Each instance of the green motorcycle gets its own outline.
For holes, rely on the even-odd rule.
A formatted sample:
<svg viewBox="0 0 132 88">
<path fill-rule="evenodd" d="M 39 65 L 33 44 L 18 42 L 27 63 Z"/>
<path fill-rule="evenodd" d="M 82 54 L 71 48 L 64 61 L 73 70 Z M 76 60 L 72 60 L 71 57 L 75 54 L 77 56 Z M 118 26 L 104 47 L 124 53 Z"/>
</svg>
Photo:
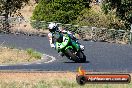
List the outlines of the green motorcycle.
<svg viewBox="0 0 132 88">
<path fill-rule="evenodd" d="M 68 34 L 56 33 L 55 34 L 54 39 L 55 41 L 56 49 L 58 52 L 62 52 L 65 56 L 71 60 L 72 60 L 78 63 L 82 63 L 86 62 L 86 57 L 83 52 L 80 48 L 79 44 L 73 40 L 72 40 Z"/>
</svg>

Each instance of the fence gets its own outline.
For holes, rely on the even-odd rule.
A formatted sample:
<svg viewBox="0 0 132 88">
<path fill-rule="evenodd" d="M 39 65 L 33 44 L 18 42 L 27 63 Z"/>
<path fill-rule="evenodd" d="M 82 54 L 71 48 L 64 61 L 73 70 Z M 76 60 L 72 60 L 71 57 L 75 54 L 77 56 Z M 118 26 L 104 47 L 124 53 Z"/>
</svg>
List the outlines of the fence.
<svg viewBox="0 0 132 88">
<path fill-rule="evenodd" d="M 79 35 L 81 39 L 85 40 L 96 41 L 109 42 L 120 43 L 131 44 L 132 42 L 132 33 L 130 31 L 122 30 L 109 29 L 105 28 L 90 27 L 86 26 L 81 26 L 77 25 L 67 24 L 57 23 L 56 21 L 56 23 L 59 27 L 63 27 L 67 30 L 72 31 L 72 32 L 77 34 Z M 9 18 L 8 23 L 9 21 L 10 25 L 19 25 L 16 28 L 18 32 L 20 30 L 19 27 L 21 24 L 26 23 L 26 25 L 30 25 L 31 27 L 28 28 L 31 29 L 35 29 L 39 31 L 41 28 L 41 30 L 45 30 L 50 22 L 41 21 L 31 20 L 26 20 L 22 18 L 18 17 L 19 18 L 15 18 L 11 17 L 13 18 Z M 0 19 L 1 19 L 0 23 L 2 24 L 3 23 L 2 16 Z M 12 28 L 14 28 L 13 26 Z M 26 29 L 28 29 L 27 27 Z"/>
</svg>

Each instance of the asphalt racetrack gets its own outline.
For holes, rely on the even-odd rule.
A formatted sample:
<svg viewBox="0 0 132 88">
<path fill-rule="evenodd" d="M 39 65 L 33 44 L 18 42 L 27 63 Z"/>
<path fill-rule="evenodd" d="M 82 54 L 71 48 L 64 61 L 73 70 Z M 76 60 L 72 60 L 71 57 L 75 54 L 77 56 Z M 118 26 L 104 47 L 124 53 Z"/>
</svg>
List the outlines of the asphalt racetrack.
<svg viewBox="0 0 132 88">
<path fill-rule="evenodd" d="M 14 47 L 17 48 L 23 49 L 32 48 L 42 53 L 48 54 L 49 55 L 55 57 L 55 60 L 52 61 L 48 63 L 45 63 L 42 61 L 38 63 L 23 64 L 11 65 L 0 65 L 0 70 L 10 70 L 31 71 L 29 70 L 38 71 L 77 71 L 77 67 L 82 66 L 85 70 L 89 71 L 100 72 L 132 72 L 132 45 L 124 45 L 111 43 L 101 42 L 80 41 L 79 42 L 84 45 L 85 45 L 85 50 L 84 52 L 87 58 L 87 62 L 85 63 L 75 63 L 71 61 L 64 57 L 63 58 L 60 56 L 58 54 L 54 49 L 50 48 L 48 39 L 47 37 L 29 36 L 20 35 L 6 34 L 0 34 L 0 44 L 1 44 Z"/>
</svg>

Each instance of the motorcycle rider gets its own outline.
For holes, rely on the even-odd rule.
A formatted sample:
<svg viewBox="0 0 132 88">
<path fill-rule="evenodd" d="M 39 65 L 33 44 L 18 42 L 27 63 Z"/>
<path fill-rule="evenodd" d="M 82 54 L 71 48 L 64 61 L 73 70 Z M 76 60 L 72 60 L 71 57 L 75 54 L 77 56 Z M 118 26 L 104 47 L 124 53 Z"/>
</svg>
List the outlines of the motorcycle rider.
<svg viewBox="0 0 132 88">
<path fill-rule="evenodd" d="M 48 35 L 51 48 L 55 48 L 56 47 L 55 43 L 53 39 L 55 39 L 53 37 L 53 33 L 56 32 L 60 32 L 65 34 L 66 32 L 70 37 L 70 38 L 74 40 L 75 41 L 80 45 L 80 49 L 83 50 L 84 50 L 84 46 L 77 42 L 77 39 L 75 37 L 71 32 L 65 30 L 58 27 L 56 23 L 50 23 L 48 27 L 49 31 Z"/>
</svg>

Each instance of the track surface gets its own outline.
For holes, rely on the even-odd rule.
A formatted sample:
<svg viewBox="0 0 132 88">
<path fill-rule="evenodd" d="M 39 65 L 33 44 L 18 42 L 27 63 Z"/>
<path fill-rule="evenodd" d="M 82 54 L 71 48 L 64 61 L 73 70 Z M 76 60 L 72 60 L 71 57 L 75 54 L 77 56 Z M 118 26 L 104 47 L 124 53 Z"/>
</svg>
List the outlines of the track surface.
<svg viewBox="0 0 132 88">
<path fill-rule="evenodd" d="M 46 37 L 28 36 L 20 35 L 4 34 L 0 34 L 0 43 L 1 45 L 4 41 L 4 45 L 12 46 L 13 47 L 25 49 L 28 48 L 32 48 L 40 52 L 45 53 L 49 55 L 53 56 L 57 59 L 55 61 L 48 63 L 42 63 L 44 62 L 38 63 L 34 63 L 25 65 L 23 64 L 14 65 L 4 66 L 0 66 L 0 70 L 28 70 L 47 71 L 77 71 L 77 69 L 80 65 L 85 69 L 89 71 L 104 72 L 132 72 L 132 46 L 130 45 L 125 45 L 113 44 L 101 42 L 96 42 L 82 41 L 78 41 L 82 43 L 81 44 L 85 45 L 85 53 L 87 58 L 87 62 L 85 63 L 75 63 L 71 61 L 64 57 L 65 58 L 59 57 L 57 51 L 54 51 L 56 50 L 50 48 L 48 38 Z"/>
</svg>

